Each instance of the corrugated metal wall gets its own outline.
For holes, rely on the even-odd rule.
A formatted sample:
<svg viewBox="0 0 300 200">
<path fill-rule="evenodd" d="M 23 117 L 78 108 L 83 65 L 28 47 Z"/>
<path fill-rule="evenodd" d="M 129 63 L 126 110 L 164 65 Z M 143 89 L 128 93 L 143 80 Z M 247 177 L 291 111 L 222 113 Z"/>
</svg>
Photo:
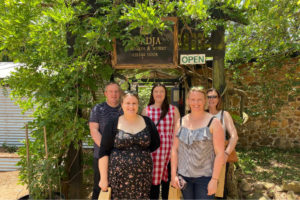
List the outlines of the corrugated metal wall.
<svg viewBox="0 0 300 200">
<path fill-rule="evenodd" d="M 32 120 L 32 118 L 28 116 L 32 114 L 32 112 L 27 112 L 23 115 L 19 106 L 15 104 L 13 100 L 10 99 L 10 97 L 3 94 L 4 88 L 0 87 L 0 147 L 4 143 L 10 146 L 21 146 L 23 145 L 20 141 L 25 139 L 25 129 L 23 129 L 23 128 L 28 121 Z M 10 89 L 6 87 L 8 95 L 10 93 Z"/>
<path fill-rule="evenodd" d="M 0 148 L 4 144 L 11 146 L 23 146 L 23 142 L 22 144 L 21 141 L 25 140 L 25 131 L 24 127 L 27 122 L 33 120 L 33 118 L 29 116 L 33 113 L 31 112 L 27 112 L 23 115 L 19 106 L 15 102 L 15 101 L 11 99 L 9 95 L 11 91 L 9 88 L 5 88 L 5 89 L 0 86 Z M 19 168 L 16 164 L 20 159 L 17 157 L 8 157 L 2 155 L 0 158 L 0 171 L 13 171 Z M 101 99 L 104 95 L 101 89 L 96 93 L 97 99 Z M 83 148 L 93 148 L 93 146 L 89 146 L 85 141 L 83 144 Z"/>
<path fill-rule="evenodd" d="M 2 156 L 4 157 L 0 157 L 0 171 L 15 171 L 19 169 L 20 167 L 16 165 L 17 163 L 20 159 L 21 158 L 15 157 L 6 157 Z"/>
</svg>

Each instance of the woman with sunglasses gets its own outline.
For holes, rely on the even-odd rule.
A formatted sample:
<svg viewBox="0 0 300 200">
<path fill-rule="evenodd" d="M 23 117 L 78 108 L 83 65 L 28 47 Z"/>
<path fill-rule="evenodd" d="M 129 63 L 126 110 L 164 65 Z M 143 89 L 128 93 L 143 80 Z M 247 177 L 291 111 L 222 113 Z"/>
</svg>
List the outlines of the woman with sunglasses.
<svg viewBox="0 0 300 200">
<path fill-rule="evenodd" d="M 128 91 L 121 99 L 121 104 L 124 114 L 119 117 L 108 122 L 103 132 L 99 154 L 99 159 L 100 179 L 99 186 L 102 191 L 107 191 L 109 183 L 111 187 L 111 195 L 112 199 L 149 199 L 149 194 L 152 181 L 152 171 L 153 165 L 151 156 L 151 152 L 155 151 L 160 146 L 160 139 L 156 127 L 150 118 L 143 116 L 137 114 L 139 101 L 137 94 Z"/>
<path fill-rule="evenodd" d="M 181 189 L 184 199 L 213 199 L 217 189 L 217 185 L 219 177 L 224 160 L 224 139 L 222 126 L 219 120 L 205 111 L 206 99 L 206 94 L 202 87 L 192 87 L 188 93 L 186 102 L 189 107 L 191 112 L 179 120 L 176 124 L 174 134 L 176 134 L 172 147 L 171 164 L 171 183 L 173 187 Z"/>
<path fill-rule="evenodd" d="M 228 157 L 235 148 L 236 144 L 237 144 L 238 138 L 237 132 L 231 116 L 227 111 L 222 110 L 222 102 L 220 97 L 220 93 L 214 88 L 210 88 L 212 89 L 207 90 L 208 105 L 208 110 L 210 114 L 211 114 L 220 120 L 222 124 L 224 131 L 224 137 L 230 137 L 225 139 L 229 139 L 229 142 L 225 150 L 225 162 L 224 160 L 225 164 L 228 158 Z M 227 189 L 225 184 L 223 199 L 224 198 L 226 198 L 228 193 Z M 226 171 L 228 171 L 228 163 L 226 166 Z M 226 136 L 226 132 L 228 132 L 230 136 Z M 225 183 L 226 181 L 226 175 L 225 177 Z"/>
<path fill-rule="evenodd" d="M 162 199 L 168 199 L 169 183 L 170 164 L 169 163 L 171 154 L 171 150 L 173 139 L 174 122 L 178 120 L 180 116 L 178 109 L 174 106 L 168 103 L 167 92 L 165 85 L 158 83 L 152 87 L 151 94 L 148 106 L 143 110 L 142 114 L 146 116 L 150 117 L 155 124 L 159 133 L 161 142 L 160 146 L 156 151 L 152 153 L 153 165 L 152 184 L 150 194 L 150 199 L 159 199 L 159 193 L 161 190 Z M 163 187 L 160 191 L 160 184 Z"/>
</svg>

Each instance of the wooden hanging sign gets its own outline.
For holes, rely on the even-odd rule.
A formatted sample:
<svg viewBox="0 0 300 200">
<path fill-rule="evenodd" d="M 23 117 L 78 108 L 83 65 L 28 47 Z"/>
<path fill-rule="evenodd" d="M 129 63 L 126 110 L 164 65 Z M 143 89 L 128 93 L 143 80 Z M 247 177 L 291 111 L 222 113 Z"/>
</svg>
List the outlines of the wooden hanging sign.
<svg viewBox="0 0 300 200">
<path fill-rule="evenodd" d="M 125 51 L 125 48 L 119 40 L 114 40 L 113 48 L 112 63 L 113 67 L 117 69 L 125 69 L 148 68 L 172 68 L 177 67 L 178 59 L 178 40 L 177 17 L 170 17 L 162 19 L 164 20 L 174 21 L 173 30 L 166 30 L 161 34 L 158 33 L 158 31 L 153 31 L 153 33 L 149 35 L 145 35 L 145 43 L 138 46 L 131 50 Z"/>
</svg>

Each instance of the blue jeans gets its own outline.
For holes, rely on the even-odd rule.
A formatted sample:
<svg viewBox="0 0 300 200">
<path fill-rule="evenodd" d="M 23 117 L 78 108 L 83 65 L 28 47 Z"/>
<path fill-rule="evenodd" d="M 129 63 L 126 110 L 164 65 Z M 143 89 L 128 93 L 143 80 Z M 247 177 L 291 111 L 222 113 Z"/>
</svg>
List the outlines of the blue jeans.
<svg viewBox="0 0 300 200">
<path fill-rule="evenodd" d="M 186 177 L 182 176 L 186 182 L 187 182 L 185 187 L 182 191 L 183 198 L 186 199 L 214 199 L 214 195 L 212 195 L 208 196 L 207 194 L 208 192 L 207 187 L 211 177 L 197 177 L 199 178 Z"/>
</svg>

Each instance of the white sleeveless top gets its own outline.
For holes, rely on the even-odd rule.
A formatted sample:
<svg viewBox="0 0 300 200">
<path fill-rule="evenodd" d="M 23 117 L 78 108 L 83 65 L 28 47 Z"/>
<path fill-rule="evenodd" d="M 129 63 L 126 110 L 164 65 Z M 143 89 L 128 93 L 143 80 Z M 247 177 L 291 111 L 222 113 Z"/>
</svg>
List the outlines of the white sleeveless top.
<svg viewBox="0 0 300 200">
<path fill-rule="evenodd" d="M 226 135 L 226 126 L 224 118 L 224 112 L 226 111 L 223 111 L 223 117 L 222 122 L 221 120 L 221 116 L 222 110 L 220 110 L 216 115 L 212 115 L 214 116 L 218 119 L 221 121 L 223 129 L 225 137 Z"/>
</svg>

